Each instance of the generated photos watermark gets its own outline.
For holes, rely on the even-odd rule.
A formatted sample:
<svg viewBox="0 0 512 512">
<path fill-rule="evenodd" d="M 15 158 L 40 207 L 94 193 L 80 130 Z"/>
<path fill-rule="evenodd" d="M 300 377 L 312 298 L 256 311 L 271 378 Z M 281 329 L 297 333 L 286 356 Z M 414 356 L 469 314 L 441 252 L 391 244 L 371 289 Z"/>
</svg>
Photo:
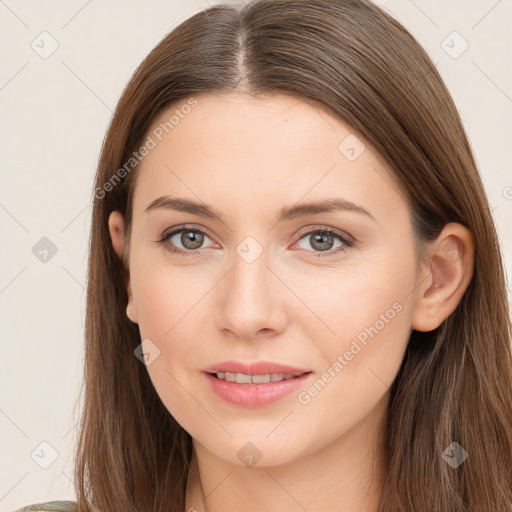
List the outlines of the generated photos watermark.
<svg viewBox="0 0 512 512">
<path fill-rule="evenodd" d="M 111 191 L 122 182 L 125 177 L 156 147 L 158 143 L 178 125 L 191 111 L 198 104 L 197 100 L 193 98 L 189 98 L 186 103 L 174 111 L 167 121 L 161 123 L 155 128 L 152 131 L 138 150 L 133 152 L 124 164 L 104 183 L 102 187 L 96 187 L 94 195 L 96 199 L 103 199 L 107 192 Z"/>
<path fill-rule="evenodd" d="M 306 405 L 324 389 L 327 384 L 331 382 L 368 343 L 369 338 L 375 338 L 395 316 L 402 311 L 403 307 L 400 302 L 397 301 L 389 308 L 384 313 L 380 314 L 378 319 L 370 326 L 365 328 L 353 339 L 349 349 L 342 354 L 338 355 L 336 359 L 318 379 L 306 390 L 299 393 L 297 399 L 300 404 Z"/>
</svg>

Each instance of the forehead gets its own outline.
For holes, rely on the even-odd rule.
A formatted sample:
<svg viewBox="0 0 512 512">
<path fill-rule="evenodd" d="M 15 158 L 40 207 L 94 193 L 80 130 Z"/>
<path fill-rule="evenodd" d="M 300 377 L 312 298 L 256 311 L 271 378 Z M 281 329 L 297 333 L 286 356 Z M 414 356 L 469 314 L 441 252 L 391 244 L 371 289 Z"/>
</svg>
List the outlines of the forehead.
<svg viewBox="0 0 512 512">
<path fill-rule="evenodd" d="M 186 99 L 167 108 L 156 117 L 146 135 L 153 140 L 154 146 L 140 163 L 133 208 L 143 211 L 148 202 L 163 194 L 175 194 L 211 203 L 242 204 L 260 207 L 275 198 L 287 203 L 295 203 L 306 195 L 311 199 L 340 195 L 359 201 L 379 185 L 376 173 L 384 174 L 388 172 L 374 151 L 355 134 L 350 126 L 317 104 L 293 96 L 275 95 L 256 98 L 242 94 L 209 94 L 196 96 L 193 103 Z M 355 151 L 347 154 L 347 145 Z"/>
<path fill-rule="evenodd" d="M 259 158 L 263 158 L 273 150 L 272 157 L 303 153 L 302 148 L 329 149 L 336 155 L 339 139 L 354 131 L 346 124 L 332 115 L 323 107 L 308 100 L 286 95 L 267 95 L 256 98 L 245 94 L 236 94 L 205 94 L 194 98 L 194 106 L 190 107 L 190 99 L 176 103 L 166 109 L 154 120 L 148 133 L 157 139 L 158 147 L 152 153 L 162 154 L 172 146 L 180 152 L 186 148 L 200 154 L 207 146 L 210 158 L 218 153 L 235 155 L 237 148 L 243 148 L 246 154 L 257 151 Z"/>
</svg>

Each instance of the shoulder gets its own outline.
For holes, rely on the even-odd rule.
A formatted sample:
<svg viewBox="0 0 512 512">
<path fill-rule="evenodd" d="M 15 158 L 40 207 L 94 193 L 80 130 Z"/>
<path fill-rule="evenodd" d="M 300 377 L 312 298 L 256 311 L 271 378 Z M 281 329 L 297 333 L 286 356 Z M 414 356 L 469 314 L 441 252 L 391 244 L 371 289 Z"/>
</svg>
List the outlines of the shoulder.
<svg viewBox="0 0 512 512">
<path fill-rule="evenodd" d="M 76 512 L 76 502 L 70 501 L 51 501 L 48 502 L 33 504 L 25 506 L 14 511 L 15 512 Z"/>
</svg>

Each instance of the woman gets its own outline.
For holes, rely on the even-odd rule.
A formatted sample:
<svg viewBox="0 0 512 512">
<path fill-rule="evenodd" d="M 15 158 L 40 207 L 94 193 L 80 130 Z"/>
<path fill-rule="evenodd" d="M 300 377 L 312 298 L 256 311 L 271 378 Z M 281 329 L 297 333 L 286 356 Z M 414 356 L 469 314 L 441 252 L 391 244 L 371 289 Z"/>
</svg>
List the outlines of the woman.
<svg viewBox="0 0 512 512">
<path fill-rule="evenodd" d="M 495 227 L 475 161 L 456 108 L 434 65 L 413 37 L 385 12 L 366 0 L 260 0 L 239 8 L 218 5 L 195 15 L 171 32 L 140 65 L 121 97 L 104 142 L 96 180 L 91 237 L 86 328 L 85 395 L 75 474 L 77 501 L 37 505 L 22 510 L 136 511 L 320 510 L 388 512 L 403 511 L 512 511 L 512 364 L 505 282 Z"/>
</svg>

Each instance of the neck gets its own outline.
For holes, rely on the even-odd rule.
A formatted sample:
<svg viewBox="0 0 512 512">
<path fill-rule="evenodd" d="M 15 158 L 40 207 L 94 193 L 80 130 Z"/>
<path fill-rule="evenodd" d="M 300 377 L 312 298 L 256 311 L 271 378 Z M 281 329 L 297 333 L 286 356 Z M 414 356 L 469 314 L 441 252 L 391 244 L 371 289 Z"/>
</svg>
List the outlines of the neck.
<svg viewBox="0 0 512 512">
<path fill-rule="evenodd" d="M 310 454 L 278 466 L 250 467 L 229 463 L 215 455 L 195 439 L 186 493 L 186 510 L 192 512 L 223 512 L 227 509 L 248 512 L 265 510 L 269 512 L 295 512 L 301 509 L 313 512 L 332 510 L 339 512 L 377 512 L 379 508 L 384 468 L 384 447 L 377 442 L 381 421 L 387 412 L 388 399 L 385 399 L 361 422 L 333 442 Z"/>
</svg>

